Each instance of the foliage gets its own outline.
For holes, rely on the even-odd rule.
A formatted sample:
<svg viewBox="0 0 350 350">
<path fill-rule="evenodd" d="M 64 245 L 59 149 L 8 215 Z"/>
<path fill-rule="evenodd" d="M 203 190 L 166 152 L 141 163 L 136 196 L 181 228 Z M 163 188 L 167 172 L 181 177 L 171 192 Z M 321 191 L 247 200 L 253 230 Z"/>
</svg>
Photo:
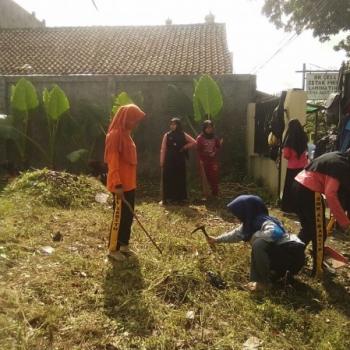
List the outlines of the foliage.
<svg viewBox="0 0 350 350">
<path fill-rule="evenodd" d="M 199 134 L 195 127 L 193 117 L 193 104 L 191 98 L 187 96 L 183 90 L 177 86 L 173 84 L 169 84 L 168 87 L 167 101 L 168 113 L 173 117 L 178 117 L 182 119 L 185 119 L 187 123 L 191 129 L 195 134 Z"/>
<path fill-rule="evenodd" d="M 66 156 L 70 161 L 80 166 L 86 163 L 86 160 L 93 159 L 101 153 L 99 148 L 103 143 L 109 121 L 108 116 L 108 110 L 102 108 L 97 104 L 92 104 L 87 101 L 81 101 L 75 109 L 74 115 L 66 121 L 61 129 L 64 135 L 71 133 L 72 148 L 76 150 L 70 153 L 74 157 Z"/>
<path fill-rule="evenodd" d="M 312 30 L 314 36 L 319 38 L 322 42 L 330 39 L 331 36 L 342 32 L 346 33 L 350 31 L 350 27 L 349 0 L 338 0 L 334 1 L 326 0 L 265 0 L 263 8 L 263 13 L 279 28 L 283 28 L 288 31 L 294 30 L 299 33 L 306 29 Z M 335 49 L 344 49 L 350 58 L 350 35 L 339 42 Z"/>
<path fill-rule="evenodd" d="M 11 132 L 11 140 L 15 143 L 23 163 L 27 162 L 26 155 L 28 138 L 30 139 L 28 128 L 29 125 L 30 113 L 38 107 L 39 103 L 36 90 L 31 82 L 23 78 L 21 78 L 11 89 L 11 108 L 13 115 L 8 121 L 12 124 L 8 124 L 7 129 L 14 128 Z"/>
<path fill-rule="evenodd" d="M 242 349 L 245 341 L 253 335 L 262 340 L 264 349 L 296 349 L 300 350 L 321 349 L 334 349 L 345 350 L 350 348 L 349 327 L 350 322 L 348 269 L 340 269 L 330 278 L 326 276 L 321 283 L 310 278 L 307 270 L 298 276 L 294 288 L 282 284 L 263 294 L 251 295 L 241 287 L 249 278 L 250 248 L 248 244 L 232 244 L 218 247 L 218 252 L 212 254 L 201 234 L 189 235 L 197 223 L 205 224 L 209 234 L 216 235 L 229 230 L 235 225 L 232 218 L 227 216 L 225 202 L 202 205 L 160 207 L 155 201 L 153 188 L 143 198 L 139 195 L 136 210 L 140 219 L 164 251 L 162 256 L 155 251 L 138 225 L 134 223 L 131 239 L 132 249 L 137 253 L 121 264 L 105 260 L 112 209 L 103 205 L 65 209 L 40 205 L 30 198 L 22 197 L 22 189 L 10 196 L 0 196 L 0 223 L 1 227 L 0 264 L 1 285 L 0 294 L 0 341 L 3 349 L 78 349 L 82 350 L 123 349 Z M 208 270 L 218 274 L 226 281 L 228 287 L 222 290 L 216 289 L 207 278 Z M 271 214 L 283 219 L 287 227 L 296 229 L 295 223 L 273 209 Z M 46 257 L 39 252 L 42 246 L 52 246 L 56 251 Z M 60 231 L 63 241 L 53 241 L 52 236 Z M 242 187 L 231 186 L 231 190 L 241 191 Z M 190 310 L 193 317 L 187 316 Z"/>
<path fill-rule="evenodd" d="M 70 208 L 87 207 L 92 206 L 95 202 L 94 198 L 97 193 L 106 192 L 105 187 L 99 182 L 93 178 L 73 175 L 65 172 L 57 172 L 45 169 L 22 173 L 17 179 L 6 187 L 4 191 L 6 195 L 22 194 L 20 196 L 28 196 L 33 202 L 40 203 L 53 207 Z"/>
<path fill-rule="evenodd" d="M 89 153 L 90 152 L 86 149 L 80 149 L 75 151 L 74 151 L 70 153 L 66 156 L 68 160 L 72 163 L 75 163 L 86 157 Z"/>
<path fill-rule="evenodd" d="M 116 96 L 113 104 L 112 111 L 111 115 L 114 116 L 120 107 L 124 105 L 131 104 L 133 103 L 133 101 L 126 92 L 121 92 L 120 94 Z"/>
<path fill-rule="evenodd" d="M 306 123 L 304 127 L 305 130 L 308 135 L 309 139 L 311 138 L 314 143 L 321 139 L 322 137 L 326 136 L 330 129 L 330 127 L 326 122 L 326 117 L 324 112 L 320 111 L 318 114 L 317 121 L 317 139 L 315 139 L 316 123 L 316 113 L 312 113 L 308 115 L 307 114 Z"/>
<path fill-rule="evenodd" d="M 33 110 L 38 107 L 39 103 L 37 95 L 35 88 L 31 82 L 23 78 L 21 78 L 16 84 L 16 85 L 12 87 L 11 96 L 11 105 L 12 109 L 19 111 L 28 113 L 31 110 Z"/>
<path fill-rule="evenodd" d="M 48 158 L 50 163 L 50 167 L 54 168 L 55 164 L 54 157 L 55 159 L 55 154 L 56 138 L 60 120 L 69 109 L 70 107 L 68 99 L 63 90 L 59 86 L 55 84 L 50 91 L 44 88 L 43 95 L 43 102 L 46 113 L 48 125 L 49 144 L 48 151 Z"/>
<path fill-rule="evenodd" d="M 173 84 L 168 84 L 168 96 L 167 100 L 168 108 L 168 112 L 173 116 L 184 118 L 189 126 L 195 134 L 198 134 L 195 124 L 204 120 L 204 118 L 213 119 L 218 119 L 220 114 L 219 114 L 223 106 L 222 94 L 218 85 L 209 75 L 202 75 L 199 80 L 194 79 L 193 84 L 193 95 L 191 100 L 181 88 Z"/>
<path fill-rule="evenodd" d="M 143 104 L 143 96 L 141 92 L 137 92 L 134 96 L 130 97 L 127 92 L 123 91 L 117 95 L 114 99 L 111 114 L 111 119 L 113 118 L 120 107 L 129 104 L 134 104 L 134 103 L 141 107 Z"/>
<path fill-rule="evenodd" d="M 13 127 L 12 124 L 12 120 L 11 116 L 7 116 L 4 118 L 0 118 L 0 139 L 8 141 L 9 140 L 13 140 L 13 141 L 17 140 L 17 137 L 18 135 L 16 131 Z"/>
<path fill-rule="evenodd" d="M 22 77 L 12 88 L 11 99 L 12 116 L 8 116 L 0 125 L 0 138 L 7 140 L 12 140 L 16 146 L 23 163 L 27 163 L 26 152 L 28 142 L 35 146 L 49 164 L 50 167 L 54 167 L 54 162 L 56 138 L 60 119 L 69 109 L 69 103 L 67 98 L 63 91 L 55 84 L 51 90 L 44 89 L 43 94 L 43 104 L 46 114 L 48 129 L 48 135 L 49 143 L 47 148 L 45 149 L 31 136 L 28 129 L 30 112 L 38 108 L 39 104 L 36 91 L 32 83 Z"/>
<path fill-rule="evenodd" d="M 58 85 L 54 84 L 50 92 L 44 88 L 43 95 L 43 101 L 47 115 L 51 120 L 58 121 L 62 117 L 64 113 L 68 111 L 70 107 L 67 97 L 62 89 Z"/>
<path fill-rule="evenodd" d="M 217 83 L 208 75 L 202 75 L 198 81 L 195 86 L 193 97 L 193 101 L 194 117 L 197 122 L 202 121 L 206 114 L 207 118 L 208 119 L 217 119 L 221 110 L 223 106 L 223 101 L 220 89 Z"/>
<path fill-rule="evenodd" d="M 173 84 L 168 84 L 167 105 L 169 114 L 174 117 L 181 117 L 192 116 L 193 114 L 192 101 L 181 88 Z"/>
</svg>

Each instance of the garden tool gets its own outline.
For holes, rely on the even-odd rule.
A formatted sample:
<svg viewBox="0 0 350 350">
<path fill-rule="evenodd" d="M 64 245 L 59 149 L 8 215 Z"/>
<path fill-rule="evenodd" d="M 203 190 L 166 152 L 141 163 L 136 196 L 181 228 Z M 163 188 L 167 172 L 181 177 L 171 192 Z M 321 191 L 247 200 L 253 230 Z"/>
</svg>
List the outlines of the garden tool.
<svg viewBox="0 0 350 350">
<path fill-rule="evenodd" d="M 218 289 L 223 289 L 227 288 L 227 284 L 222 278 L 220 275 L 212 271 L 207 271 L 206 275 L 207 275 L 208 282 L 214 287 Z"/>
<path fill-rule="evenodd" d="M 204 166 L 202 161 L 199 162 L 199 167 L 202 184 L 203 194 L 205 198 L 208 198 L 210 194 L 210 187 L 207 176 L 205 172 Z"/>
<path fill-rule="evenodd" d="M 128 208 L 139 225 L 149 239 L 159 252 L 161 255 L 162 253 L 162 252 L 158 245 L 155 242 L 151 236 L 144 227 L 142 223 L 141 223 L 139 219 L 129 202 L 123 197 L 122 200 L 124 203 Z"/>
<path fill-rule="evenodd" d="M 324 257 L 324 244 L 323 229 L 324 225 L 323 218 L 323 204 L 321 195 L 319 192 L 315 192 L 315 207 L 316 229 L 316 255 L 315 253 L 316 260 L 314 264 L 315 264 L 316 272 L 316 277 L 319 278 L 321 277 L 323 269 L 322 270 L 322 265 Z"/>
<path fill-rule="evenodd" d="M 202 232 L 204 235 L 207 241 L 208 241 L 209 237 L 206 231 L 205 226 L 206 225 L 203 225 L 199 226 L 190 233 L 192 234 L 198 231 L 202 231 Z M 212 251 L 216 251 L 216 247 L 211 244 L 209 244 L 210 247 Z"/>
<path fill-rule="evenodd" d="M 328 246 L 325 246 L 323 240 L 323 221 L 321 197 L 320 193 L 315 193 L 316 215 L 316 229 L 317 253 L 316 258 L 317 256 L 316 276 L 319 277 L 322 273 L 322 263 L 324 263 L 324 260 L 331 260 L 332 266 L 341 267 L 349 264 L 348 259 L 334 249 Z M 337 221 L 332 215 L 326 228 L 327 236 L 331 235 Z"/>
</svg>

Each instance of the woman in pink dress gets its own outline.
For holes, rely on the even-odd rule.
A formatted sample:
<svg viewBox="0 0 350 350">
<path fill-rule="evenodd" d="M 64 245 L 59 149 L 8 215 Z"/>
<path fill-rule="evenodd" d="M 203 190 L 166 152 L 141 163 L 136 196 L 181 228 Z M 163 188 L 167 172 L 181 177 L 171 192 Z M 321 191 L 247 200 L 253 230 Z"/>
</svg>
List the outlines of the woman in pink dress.
<svg viewBox="0 0 350 350">
<path fill-rule="evenodd" d="M 205 120 L 202 127 L 202 132 L 196 139 L 197 143 L 197 147 L 200 164 L 200 168 L 202 179 L 204 176 L 203 183 L 208 182 L 213 196 L 217 196 L 219 191 L 218 184 L 219 186 L 219 168 L 218 153 L 222 143 L 222 140 L 215 136 L 214 131 L 214 126 L 212 120 Z M 203 194 L 207 197 L 207 192 Z"/>
</svg>

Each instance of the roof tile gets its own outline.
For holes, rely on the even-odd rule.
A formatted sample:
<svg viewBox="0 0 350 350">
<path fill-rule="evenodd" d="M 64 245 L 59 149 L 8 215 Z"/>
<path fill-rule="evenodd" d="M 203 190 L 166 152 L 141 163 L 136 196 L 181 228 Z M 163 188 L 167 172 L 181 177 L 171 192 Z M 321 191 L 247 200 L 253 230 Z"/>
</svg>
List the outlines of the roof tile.
<svg viewBox="0 0 350 350">
<path fill-rule="evenodd" d="M 225 74 L 232 74 L 232 67 L 231 56 L 227 48 L 225 24 L 201 24 L 154 26 L 86 27 L 70 27 L 23 29 L 0 29 L 0 75 L 38 75 L 53 74 L 58 75 L 81 74 L 145 74 L 152 75 Z"/>
</svg>

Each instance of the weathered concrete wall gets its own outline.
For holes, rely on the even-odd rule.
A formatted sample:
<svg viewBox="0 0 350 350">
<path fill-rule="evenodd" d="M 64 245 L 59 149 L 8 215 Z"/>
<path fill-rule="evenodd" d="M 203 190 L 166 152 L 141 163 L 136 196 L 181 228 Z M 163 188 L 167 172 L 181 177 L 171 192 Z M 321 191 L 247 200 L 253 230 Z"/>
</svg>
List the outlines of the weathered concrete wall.
<svg viewBox="0 0 350 350">
<path fill-rule="evenodd" d="M 0 28 L 24 28 L 43 27 L 46 25 L 42 22 L 35 18 L 35 13 L 31 14 L 29 13 L 13 1 L 11 0 L 0 0 Z"/>
<path fill-rule="evenodd" d="M 138 146 L 139 160 L 139 173 L 153 177 L 159 175 L 159 151 L 162 135 L 167 131 L 170 118 L 167 104 L 169 83 L 179 86 L 190 98 L 193 92 L 193 76 L 168 76 L 75 76 L 61 77 L 35 77 L 27 77 L 36 87 L 40 95 L 44 88 L 56 83 L 66 92 L 71 104 L 71 111 L 73 116 L 81 110 L 80 106 L 98 105 L 104 113 L 108 114 L 111 106 L 113 96 L 122 91 L 126 91 L 129 95 L 133 95 L 140 91 L 144 99 L 143 108 L 147 114 L 147 118 L 135 133 L 135 140 Z M 224 100 L 224 108 L 222 112 L 222 117 L 217 124 L 217 133 L 225 139 L 221 154 L 222 170 L 223 175 L 240 175 L 245 173 L 246 158 L 245 145 L 246 115 L 248 103 L 253 101 L 255 97 L 255 76 L 247 75 L 226 75 L 215 77 L 221 88 Z M 9 92 L 11 84 L 15 83 L 20 77 L 0 77 L 0 112 L 9 112 Z M 98 153 L 99 159 L 103 158 L 103 150 L 101 146 Z M 190 129 L 185 130 L 194 136 Z"/>
</svg>

